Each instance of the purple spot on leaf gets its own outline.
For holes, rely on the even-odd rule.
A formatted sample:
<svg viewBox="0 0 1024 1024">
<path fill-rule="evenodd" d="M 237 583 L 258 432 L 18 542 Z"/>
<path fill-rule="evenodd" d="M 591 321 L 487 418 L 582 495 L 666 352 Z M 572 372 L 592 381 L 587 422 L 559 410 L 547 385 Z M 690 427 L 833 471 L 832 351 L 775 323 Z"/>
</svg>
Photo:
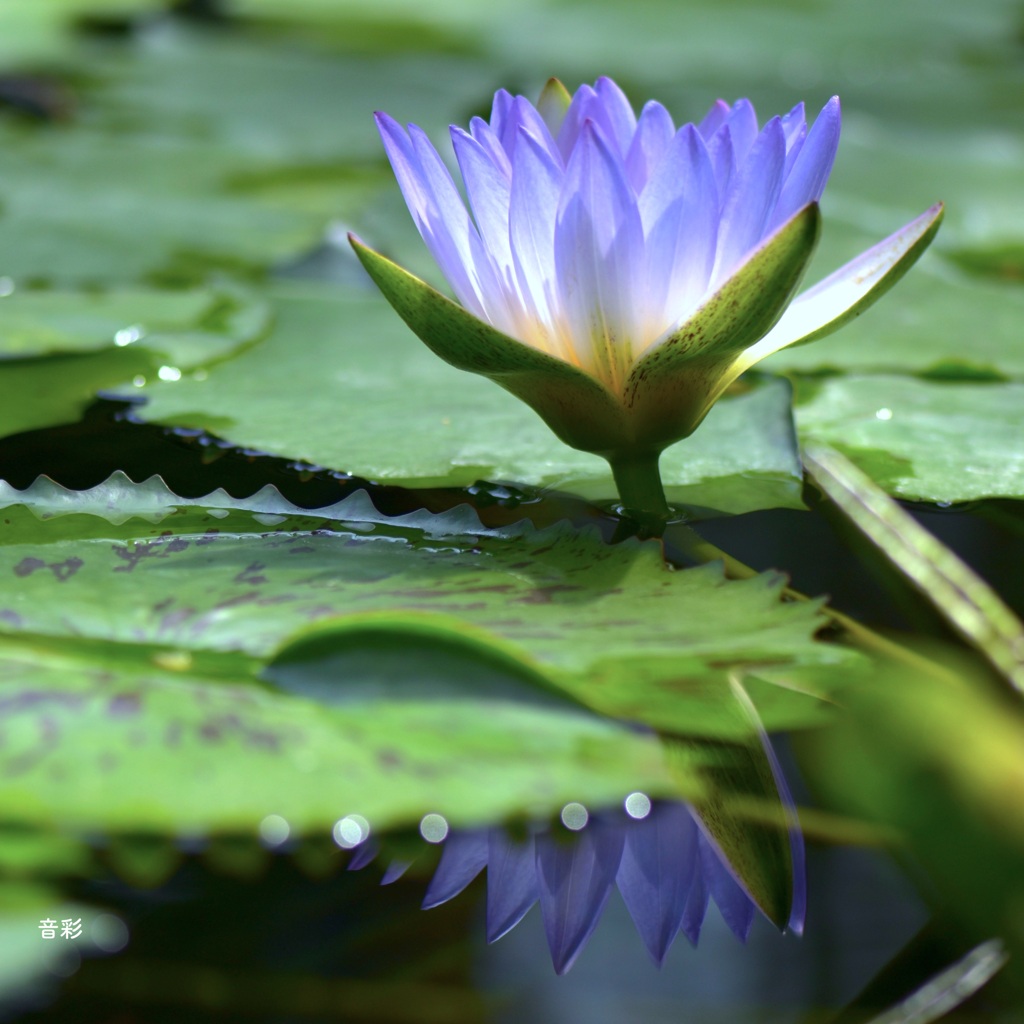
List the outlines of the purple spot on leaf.
<svg viewBox="0 0 1024 1024">
<path fill-rule="evenodd" d="M 141 707 L 141 698 L 139 694 L 133 693 L 124 693 L 116 695 L 110 699 L 107 710 L 109 715 L 113 717 L 125 717 L 138 714 Z"/>
</svg>

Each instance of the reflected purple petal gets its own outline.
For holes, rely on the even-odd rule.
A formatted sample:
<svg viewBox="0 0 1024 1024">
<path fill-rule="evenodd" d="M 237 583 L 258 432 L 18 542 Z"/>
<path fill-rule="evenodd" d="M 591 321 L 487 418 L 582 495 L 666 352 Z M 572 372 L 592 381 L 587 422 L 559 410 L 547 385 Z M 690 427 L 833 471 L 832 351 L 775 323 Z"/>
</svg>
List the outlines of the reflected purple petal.
<svg viewBox="0 0 1024 1024">
<path fill-rule="evenodd" d="M 443 844 L 442 855 L 422 903 L 423 909 L 430 909 L 446 902 L 462 892 L 487 865 L 489 849 L 487 830 L 453 831 Z"/>
<path fill-rule="evenodd" d="M 622 854 L 624 831 L 621 826 L 596 821 L 587 826 L 579 835 L 561 842 L 550 834 L 537 843 L 537 872 L 540 888 L 540 901 L 548 943 L 556 973 L 563 974 L 569 969 L 595 929 L 612 889 Z"/>
<path fill-rule="evenodd" d="M 671 945 L 683 924 L 691 894 L 695 887 L 695 873 L 698 868 L 698 826 L 683 804 L 666 804 L 655 807 L 648 817 L 624 828 L 625 839 L 616 882 L 638 932 L 655 963 L 661 965 Z M 702 909 L 693 938 L 695 942 L 703 917 Z"/>
<path fill-rule="evenodd" d="M 639 820 L 620 811 L 591 815 L 586 826 L 574 832 L 559 826 L 535 832 L 527 838 L 513 838 L 501 827 L 452 833 L 445 842 L 440 861 L 423 902 L 424 908 L 437 906 L 461 892 L 487 866 L 487 940 L 492 943 L 512 929 L 539 899 L 553 966 L 559 975 L 569 970 L 595 930 L 614 886 L 618 887 L 635 926 L 654 963 L 660 967 L 680 932 L 695 947 L 712 897 L 729 929 L 745 942 L 757 909 L 715 843 L 707 837 L 691 808 L 680 802 L 654 801 L 647 816 Z M 794 900 L 790 928 L 804 913 L 803 847 L 792 835 L 794 863 Z M 779 790 L 790 800 L 784 781 Z"/>
<path fill-rule="evenodd" d="M 539 898 L 534 839 L 519 840 L 509 837 L 503 829 L 492 829 L 489 834 L 487 876 L 487 942 L 497 941 L 519 922 Z"/>
</svg>

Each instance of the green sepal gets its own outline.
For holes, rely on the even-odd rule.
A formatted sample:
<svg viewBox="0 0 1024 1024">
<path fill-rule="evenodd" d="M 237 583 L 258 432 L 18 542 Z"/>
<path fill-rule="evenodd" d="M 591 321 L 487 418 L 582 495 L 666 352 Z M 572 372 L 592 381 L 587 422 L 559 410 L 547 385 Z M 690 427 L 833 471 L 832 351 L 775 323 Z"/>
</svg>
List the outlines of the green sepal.
<svg viewBox="0 0 1024 1024">
<path fill-rule="evenodd" d="M 934 239 L 941 225 L 945 212 L 943 203 L 939 203 L 926 212 L 932 216 L 926 231 L 904 250 L 872 287 L 834 318 L 791 344 L 801 345 L 813 342 L 831 334 L 859 316 L 896 285 L 918 260 Z M 841 268 L 805 293 L 809 296 L 821 289 L 826 288 L 835 279 L 847 272 L 874 250 L 869 250 L 849 264 Z M 889 244 L 895 246 L 894 239 L 887 239 Z M 893 237 L 898 241 L 900 233 Z"/>
<path fill-rule="evenodd" d="M 784 312 L 805 271 L 818 238 L 820 223 L 819 207 L 813 203 L 804 207 L 779 229 L 713 294 L 675 334 L 637 362 L 626 383 L 623 400 L 631 421 L 633 443 L 639 448 L 659 450 L 693 432 L 703 419 L 719 392 L 716 385 L 740 353 L 765 335 Z"/>
<path fill-rule="evenodd" d="M 402 319 L 433 352 L 453 366 L 489 378 L 533 408 L 561 440 L 572 447 L 602 455 L 629 447 L 630 432 L 628 419 L 620 402 L 599 382 L 578 368 L 514 339 L 490 326 L 410 273 L 350 236 L 351 244 L 367 272 Z"/>
</svg>

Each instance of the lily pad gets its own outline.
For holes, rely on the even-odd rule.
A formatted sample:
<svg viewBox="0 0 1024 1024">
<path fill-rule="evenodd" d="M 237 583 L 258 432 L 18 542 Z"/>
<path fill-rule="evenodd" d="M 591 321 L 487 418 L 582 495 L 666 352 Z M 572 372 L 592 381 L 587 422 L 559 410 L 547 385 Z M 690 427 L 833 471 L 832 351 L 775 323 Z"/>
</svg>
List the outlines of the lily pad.
<svg viewBox="0 0 1024 1024">
<path fill-rule="evenodd" d="M 370 192 L 388 183 L 372 120 L 374 106 L 403 102 L 411 116 L 442 125 L 451 116 L 444 111 L 453 96 L 477 94 L 486 77 L 482 63 L 455 57 L 352 58 L 341 61 L 311 46 L 273 44 L 249 34 L 189 31 L 181 24 L 166 20 L 121 43 L 94 42 L 67 66 L 81 88 L 75 119 L 60 128 L 0 123 L 0 187 L 5 229 L 0 240 L 0 271 L 18 282 L 93 284 L 159 279 L 195 283 L 212 267 L 259 275 L 270 265 L 298 258 L 321 241 L 329 220 L 355 214 Z M 318 202 L 281 187 L 295 173 L 319 178 Z M 376 169 L 372 183 L 367 179 L 367 165 Z"/>
<path fill-rule="evenodd" d="M 253 340 L 265 326 L 266 308 L 252 296 L 243 297 L 237 290 L 196 289 L 177 291 L 135 288 L 102 292 L 40 291 L 18 289 L 0 299 L 0 359 L 24 358 L 54 354 L 82 353 L 135 344 L 144 339 L 146 346 L 163 352 L 190 367 L 215 360 L 245 342 Z"/>
<path fill-rule="evenodd" d="M 268 327 L 269 308 L 252 293 L 231 284 L 179 293 L 140 289 L 91 294 L 87 292 L 18 292 L 0 299 L 0 384 L 7 398 L 0 409 L 0 436 L 75 421 L 99 391 L 131 378 L 138 387 L 151 378 L 175 379 L 221 360 L 257 339 Z M 19 358 L 3 358 L 4 351 Z"/>
<path fill-rule="evenodd" d="M 768 694 L 761 712 L 767 728 L 794 727 L 818 720 L 820 699 L 850 663 L 848 652 L 812 639 L 821 621 L 816 603 L 780 604 L 783 577 L 769 573 L 741 582 L 726 581 L 719 563 L 673 573 L 663 564 L 658 544 L 632 541 L 609 548 L 593 533 L 558 527 L 511 536 L 449 535 L 436 523 L 423 530 L 391 523 L 341 522 L 271 512 L 247 513 L 224 508 L 184 508 L 153 523 L 136 518 L 113 524 L 98 516 L 66 515 L 44 520 L 17 504 L 5 510 L 0 570 L 12 583 L 8 598 L 0 604 L 0 627 L 14 635 L 48 636 L 62 644 L 92 642 L 148 645 L 157 663 L 208 652 L 264 659 L 314 622 L 349 630 L 386 616 L 397 635 L 418 627 L 426 615 L 446 635 L 468 629 L 499 656 L 505 650 L 524 671 L 604 713 L 679 733 L 737 738 L 735 715 L 725 714 L 729 673 L 764 674 L 784 685 L 758 684 Z M 786 668 L 810 670 L 815 678 L 784 693 Z"/>
<path fill-rule="evenodd" d="M 64 516 L 43 522 L 18 505 L 5 510 L 0 571 L 13 585 L 0 606 L 0 620 L 22 634 L 158 645 L 173 650 L 236 652 L 265 657 L 298 628 L 334 616 L 403 613 L 442 615 L 465 622 L 521 649 L 536 664 L 579 675 L 610 659 L 676 656 L 682 660 L 733 664 L 827 659 L 828 648 L 811 640 L 821 622 L 815 604 L 781 604 L 782 576 L 770 573 L 743 582 L 726 582 L 720 563 L 674 572 L 665 566 L 655 541 L 606 546 L 594 532 L 557 527 L 516 537 L 426 537 L 421 531 L 387 524 L 333 523 L 321 519 L 187 508 L 154 524 L 134 519 L 115 525 L 95 516 Z M 63 610 L 59 620 L 51 613 L 56 601 Z"/>
<path fill-rule="evenodd" d="M 1024 498 L 1024 456 L 1019 443 L 1024 434 L 1024 383 L 943 383 L 906 377 L 852 375 L 826 379 L 813 387 L 807 399 L 796 406 L 796 415 L 801 436 L 831 445 L 840 450 L 893 496 L 912 500 L 951 503 L 996 497 Z"/>
<path fill-rule="evenodd" d="M 62 650 L 37 641 L 25 644 L 0 641 L 0 663 L 4 672 L 5 740 L 0 776 L 4 821 L 39 827 L 172 834 L 232 831 L 253 834 L 270 813 L 284 818 L 292 834 L 325 833 L 345 815 L 359 814 L 373 830 L 416 823 L 426 810 L 439 811 L 455 823 L 474 824 L 514 815 L 547 813 L 582 793 L 596 803 L 616 801 L 632 782 L 671 791 L 656 742 L 596 717 L 508 703 L 369 700 L 342 710 L 261 688 L 247 675 L 244 659 L 188 665 L 164 659 L 162 666 L 129 645 L 78 644 Z"/>
</svg>

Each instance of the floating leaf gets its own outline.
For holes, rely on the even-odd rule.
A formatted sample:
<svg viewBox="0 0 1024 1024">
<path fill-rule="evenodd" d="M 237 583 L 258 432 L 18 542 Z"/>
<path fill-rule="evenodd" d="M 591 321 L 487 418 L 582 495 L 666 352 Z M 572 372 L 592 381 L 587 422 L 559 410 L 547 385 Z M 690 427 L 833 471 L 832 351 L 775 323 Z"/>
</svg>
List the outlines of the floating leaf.
<svg viewBox="0 0 1024 1024">
<path fill-rule="evenodd" d="M 673 689 L 682 707 L 687 679 L 726 666 L 834 665 L 844 657 L 838 649 L 812 641 L 820 621 L 815 603 L 780 604 L 783 577 L 770 572 L 742 582 L 726 582 L 719 563 L 673 573 L 663 565 L 657 543 L 628 542 L 609 548 L 593 533 L 556 528 L 509 538 L 425 536 L 421 531 L 389 524 L 343 523 L 265 513 L 254 516 L 220 509 L 184 509 L 154 525 L 135 519 L 115 525 L 95 516 L 63 516 L 42 522 L 22 507 L 4 511 L 0 574 L 17 586 L 0 605 L 0 621 L 21 634 L 150 645 L 167 652 L 238 652 L 264 657 L 299 629 L 319 620 L 373 613 L 449 616 L 516 647 L 538 667 L 585 702 L 614 715 L 617 705 L 638 711 L 636 681 Z M 703 687 L 696 707 L 710 699 Z M 59 620 L 51 612 L 56 603 L 63 609 Z M 700 731 L 700 719 L 691 719 L 690 729 Z"/>
<path fill-rule="evenodd" d="M 339 709 L 255 686 L 244 657 L 209 659 L 128 644 L 53 644 L 34 638 L 18 643 L 0 641 L 0 670 L 3 674 L 5 743 L 0 762 L 0 798 L 4 821 L 49 828 L 175 834 L 232 831 L 256 835 L 259 824 L 270 813 L 283 817 L 294 835 L 324 833 L 347 814 L 361 814 L 375 830 L 416 823 L 426 810 L 439 810 L 455 823 L 474 824 L 514 815 L 549 814 L 567 800 L 583 798 L 598 805 L 621 799 L 623 787 L 635 784 L 665 793 L 675 788 L 663 768 L 657 742 L 591 715 L 507 702 L 366 699 Z"/>
<path fill-rule="evenodd" d="M 219 299 L 213 291 L 196 289 L 174 292 L 142 289 L 96 292 L 36 291 L 17 289 L 0 300 L 0 358 L 10 358 L 88 352 L 115 346 L 124 347 L 145 337 L 151 345 L 153 333 L 179 332 L 193 329 L 211 314 Z"/>
<path fill-rule="evenodd" d="M 381 159 L 371 117 L 375 105 L 404 105 L 410 115 L 437 123 L 453 95 L 472 95 L 490 79 L 482 63 L 450 55 L 381 59 L 350 57 L 341 61 L 315 47 L 283 46 L 247 34 L 190 31 L 179 25 L 112 44 L 95 42 L 67 64 L 82 92 L 79 115 L 59 132 L 0 123 L 0 196 L 4 209 L 4 231 L 0 243 L 0 271 L 20 284 L 26 279 L 65 283 L 135 282 L 145 278 L 192 282 L 203 279 L 210 267 L 259 274 L 272 264 L 296 259 L 321 242 L 330 220 L 355 216 L 371 194 L 388 182 L 382 166 L 372 177 L 367 174 Z M 318 203 L 286 186 L 295 175 L 318 179 Z"/>
<path fill-rule="evenodd" d="M 810 389 L 808 399 L 797 404 L 796 417 L 802 438 L 826 443 L 840 450 L 890 494 L 905 499 L 952 503 L 991 497 L 1024 497 L 1024 455 L 1019 442 L 1024 433 L 1024 383 L 969 384 L 928 382 L 906 377 L 852 375 L 827 379 Z"/>
<path fill-rule="evenodd" d="M 86 292 L 19 292 L 0 298 L 0 384 L 7 398 L 0 409 L 0 436 L 75 421 L 99 391 L 131 377 L 138 387 L 147 379 L 179 379 L 183 374 L 214 364 L 256 340 L 268 327 L 268 308 L 251 292 L 229 285 L 186 292 L 162 292 L 141 289 L 94 294 Z"/>
</svg>

